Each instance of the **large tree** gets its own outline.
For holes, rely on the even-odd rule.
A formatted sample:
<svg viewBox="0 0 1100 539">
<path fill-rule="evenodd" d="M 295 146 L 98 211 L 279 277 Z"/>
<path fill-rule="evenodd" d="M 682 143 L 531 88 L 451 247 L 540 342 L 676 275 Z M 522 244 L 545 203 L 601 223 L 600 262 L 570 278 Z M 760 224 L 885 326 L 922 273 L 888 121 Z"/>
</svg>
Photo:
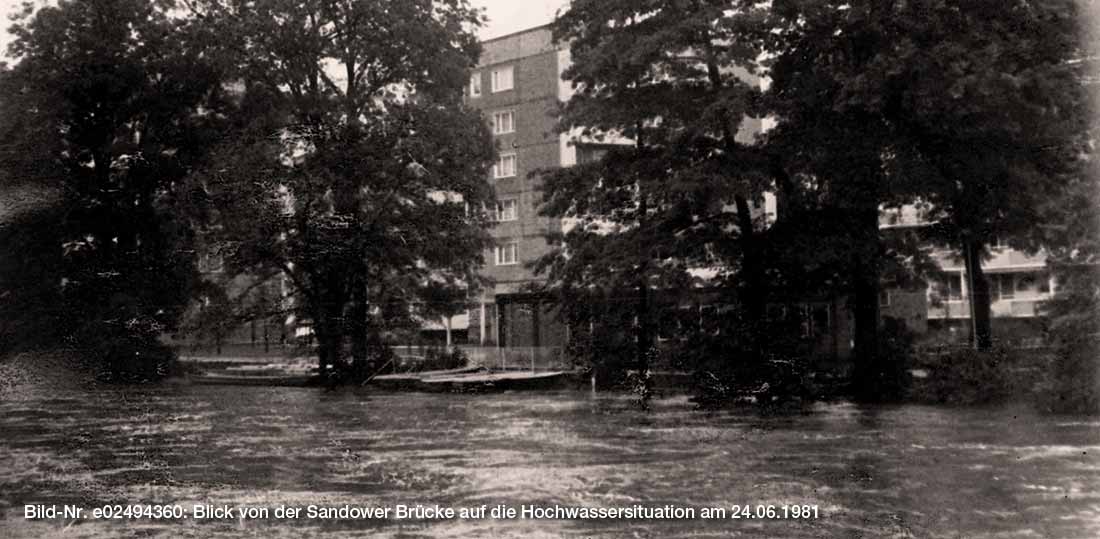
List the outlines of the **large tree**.
<svg viewBox="0 0 1100 539">
<path fill-rule="evenodd" d="M 153 354 L 165 357 L 157 342 L 161 333 L 175 328 L 195 278 L 188 223 L 176 216 L 180 182 L 204 156 L 217 128 L 220 104 L 217 72 L 204 61 L 200 43 L 185 22 L 170 16 L 171 3 L 136 0 L 69 1 L 34 11 L 30 7 L 12 28 L 15 38 L 9 49 L 15 65 L 0 75 L 0 165 L 7 181 L 40 186 L 58 194 L 56 210 L 28 232 L 41 237 L 47 227 L 56 231 L 54 241 L 24 244 L 55 253 L 27 254 L 50 264 L 45 270 L 64 307 L 58 321 L 61 330 L 75 345 L 119 366 L 146 366 L 141 358 Z"/>
<path fill-rule="evenodd" d="M 864 398 L 877 398 L 879 385 L 895 385 L 886 377 L 895 370 L 886 363 L 893 358 L 879 358 L 879 293 L 883 271 L 891 261 L 879 230 L 879 214 L 883 205 L 901 205 L 914 199 L 905 146 L 898 143 L 895 128 L 865 102 L 880 97 L 874 93 L 851 95 L 847 87 L 860 79 L 870 58 L 892 41 L 862 15 L 867 6 L 828 2 L 805 3 L 774 1 L 755 36 L 769 52 L 767 72 L 771 82 L 762 104 L 776 125 L 764 141 L 778 189 L 780 223 L 774 235 L 780 250 L 798 249 L 787 243 L 802 236 L 822 236 L 817 245 L 830 247 L 832 275 L 824 274 L 816 284 L 846 296 L 854 324 L 853 390 Z M 795 263 L 806 255 L 795 255 Z"/>
<path fill-rule="evenodd" d="M 1051 341 L 1055 348 L 1055 361 L 1051 371 L 1053 392 L 1050 407 L 1056 411 L 1076 413 L 1100 411 L 1100 279 L 1100 159 L 1097 155 L 1100 142 L 1100 66 L 1100 1 L 1081 1 L 1088 23 L 1081 28 L 1085 52 L 1078 61 L 1082 64 L 1081 81 L 1090 99 L 1091 107 L 1086 117 L 1093 119 L 1088 153 L 1081 154 L 1081 173 L 1072 178 L 1058 197 L 1050 199 L 1041 209 L 1045 219 L 1044 226 L 1033 228 L 1030 240 L 1045 247 L 1048 253 L 1048 265 L 1057 283 L 1054 297 L 1044 305 L 1044 314 L 1048 317 Z"/>
<path fill-rule="evenodd" d="M 757 321 L 763 318 L 766 287 L 760 259 L 760 225 L 754 221 L 752 204 L 765 188 L 755 165 L 750 167 L 745 141 L 737 138 L 756 88 L 750 73 L 760 52 L 740 40 L 741 26 L 755 14 L 750 2 L 700 1 L 688 4 L 624 1 L 577 1 L 553 23 L 555 39 L 569 44 L 573 64 L 563 74 L 577 89 L 563 110 L 562 129 L 580 128 L 582 135 L 595 142 L 612 137 L 631 142 L 612 146 L 601 160 L 552 173 L 545 181 L 545 214 L 570 218 L 574 224 L 561 240 L 564 247 L 543 262 L 551 286 L 561 293 L 593 293 L 615 303 L 629 299 L 635 313 L 635 367 L 644 374 L 654 345 L 657 305 L 661 302 L 684 303 L 696 283 L 691 270 L 718 270 L 717 279 L 735 282 L 743 321 Z M 738 361 L 750 361 L 759 355 L 754 331 L 742 326 L 749 341 Z"/>
<path fill-rule="evenodd" d="M 381 342 L 382 333 L 396 322 L 417 316 L 414 306 L 443 286 L 453 289 L 477 285 L 476 269 L 488 244 L 486 207 L 493 193 L 485 178 L 494 149 L 486 125 L 477 112 L 462 106 L 462 90 L 480 51 L 472 30 L 481 18 L 465 1 L 332 0 L 196 0 L 191 8 L 222 45 L 218 53 L 237 74 L 240 112 L 239 132 L 223 146 L 216 163 L 200 178 L 195 190 L 210 203 L 210 240 L 221 246 L 229 271 L 261 276 L 285 275 L 301 318 L 310 321 L 318 342 L 320 366 L 342 365 L 348 346 L 362 366 Z"/>
<path fill-rule="evenodd" d="M 1076 0 L 1044 1 L 1021 0 L 1010 2 L 773 2 L 778 31 L 770 33 L 778 59 L 776 85 L 780 92 L 793 85 L 804 90 L 791 96 L 796 101 L 814 99 L 814 108 L 842 119 L 836 125 L 865 130 L 872 145 L 866 170 L 872 175 L 899 180 L 893 187 L 872 192 L 866 203 L 870 227 L 870 204 L 897 196 L 918 197 L 933 207 L 943 233 L 959 248 L 971 278 L 977 346 L 984 349 L 991 344 L 989 287 L 979 264 L 995 236 L 1020 237 L 1040 221 L 1038 209 L 1074 174 L 1087 120 L 1079 72 L 1082 49 L 1078 27 L 1082 20 Z M 834 184 L 851 187 L 864 175 L 857 170 L 832 170 Z"/>
<path fill-rule="evenodd" d="M 788 207 L 808 206 L 810 196 L 850 219 L 853 250 L 848 264 L 850 301 L 855 320 L 855 391 L 864 398 L 880 398 L 894 368 L 879 350 L 877 295 L 887 250 L 877 226 L 880 207 L 919 202 L 929 209 L 939 235 L 960 248 L 971 276 L 977 346 L 990 346 L 990 291 L 979 264 L 994 236 L 1019 237 L 1041 222 L 1039 210 L 1063 188 L 1076 169 L 1086 117 L 1077 77 L 1080 66 L 1072 60 L 1081 53 L 1076 25 L 1081 21 L 1073 1 L 1035 2 L 806 2 L 774 1 L 759 36 L 772 57 L 768 68 L 773 83 L 764 101 L 778 124 L 767 140 L 771 155 L 781 156 L 785 174 L 813 180 L 793 183 L 801 192 Z"/>
</svg>

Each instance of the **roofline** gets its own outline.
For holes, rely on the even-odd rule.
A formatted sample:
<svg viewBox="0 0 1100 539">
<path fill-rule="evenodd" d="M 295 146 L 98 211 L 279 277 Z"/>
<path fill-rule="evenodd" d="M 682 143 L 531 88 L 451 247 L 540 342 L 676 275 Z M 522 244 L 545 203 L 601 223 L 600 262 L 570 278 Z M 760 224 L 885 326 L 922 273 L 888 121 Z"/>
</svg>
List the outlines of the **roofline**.
<svg viewBox="0 0 1100 539">
<path fill-rule="evenodd" d="M 481 40 L 480 43 L 485 44 L 517 36 L 518 35 L 542 29 L 548 28 L 554 23 L 550 22 L 545 24 L 521 30 L 499 36 L 489 39 Z"/>
</svg>

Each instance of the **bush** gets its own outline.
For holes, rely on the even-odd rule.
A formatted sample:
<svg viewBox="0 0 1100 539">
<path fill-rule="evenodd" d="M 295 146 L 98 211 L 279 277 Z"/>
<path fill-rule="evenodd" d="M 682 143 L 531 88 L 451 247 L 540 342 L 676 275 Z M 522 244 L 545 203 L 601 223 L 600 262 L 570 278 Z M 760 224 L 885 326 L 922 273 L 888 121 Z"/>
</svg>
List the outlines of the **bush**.
<svg viewBox="0 0 1100 539">
<path fill-rule="evenodd" d="M 98 381 L 116 383 L 137 383 L 148 382 L 179 374 L 179 366 L 173 351 L 159 340 L 159 327 L 152 323 L 143 324 L 137 321 L 131 321 L 125 325 L 114 323 L 88 323 L 74 337 L 75 348 L 81 352 L 84 360 L 90 362 Z"/>
<path fill-rule="evenodd" d="M 1008 351 L 999 347 L 988 351 L 978 351 L 967 347 L 946 353 L 929 361 L 929 376 L 926 382 L 926 397 L 938 403 L 963 404 L 983 404 L 1003 401 L 1013 394 L 1013 386 L 1008 372 L 1013 362 Z"/>
<path fill-rule="evenodd" d="M 869 384 L 876 401 L 897 401 L 909 394 L 912 384 L 911 368 L 913 363 L 913 354 L 915 335 L 903 321 L 890 317 L 885 317 L 879 331 L 878 360 L 869 373 L 870 378 L 864 382 Z"/>
<path fill-rule="evenodd" d="M 1095 337 L 1090 338 L 1066 339 L 1059 343 L 1054 360 L 1050 386 L 1045 393 L 1046 406 L 1048 410 L 1060 413 L 1100 413 L 1100 341 Z"/>
</svg>

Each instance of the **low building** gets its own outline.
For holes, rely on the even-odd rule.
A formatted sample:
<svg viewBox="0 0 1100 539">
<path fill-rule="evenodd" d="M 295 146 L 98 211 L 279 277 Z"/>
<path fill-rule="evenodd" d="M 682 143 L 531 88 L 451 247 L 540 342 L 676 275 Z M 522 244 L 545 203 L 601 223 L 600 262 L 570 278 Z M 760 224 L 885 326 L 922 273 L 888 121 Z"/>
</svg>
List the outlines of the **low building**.
<svg viewBox="0 0 1100 539">
<path fill-rule="evenodd" d="M 1057 283 L 1046 267 L 1046 254 L 1042 251 L 1030 253 L 1011 247 L 1006 239 L 1000 237 L 988 249 L 988 255 L 982 261 L 982 269 L 989 284 L 994 338 L 998 340 L 1028 343 L 1041 337 L 1041 303 L 1053 297 Z M 923 290 L 926 318 L 926 340 L 934 342 L 958 343 L 968 341 L 971 330 L 970 296 L 973 285 L 958 247 L 928 241 L 931 256 L 943 274 L 930 277 Z M 881 220 L 882 229 L 910 228 L 919 230 L 929 228 L 933 223 L 924 211 L 915 206 L 884 210 Z M 884 315 L 895 312 L 896 291 L 887 291 L 882 303 Z"/>
</svg>

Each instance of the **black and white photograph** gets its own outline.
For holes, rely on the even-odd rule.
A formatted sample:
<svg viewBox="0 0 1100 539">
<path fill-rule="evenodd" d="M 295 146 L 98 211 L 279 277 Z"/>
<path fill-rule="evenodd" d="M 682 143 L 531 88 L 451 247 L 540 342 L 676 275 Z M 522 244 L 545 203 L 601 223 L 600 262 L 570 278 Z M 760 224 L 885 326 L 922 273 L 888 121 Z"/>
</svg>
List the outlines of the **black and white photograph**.
<svg viewBox="0 0 1100 539">
<path fill-rule="evenodd" d="M 1100 536 L 1100 0 L 0 0 L 0 538 L 592 538 L 1092 539 Z"/>
</svg>

